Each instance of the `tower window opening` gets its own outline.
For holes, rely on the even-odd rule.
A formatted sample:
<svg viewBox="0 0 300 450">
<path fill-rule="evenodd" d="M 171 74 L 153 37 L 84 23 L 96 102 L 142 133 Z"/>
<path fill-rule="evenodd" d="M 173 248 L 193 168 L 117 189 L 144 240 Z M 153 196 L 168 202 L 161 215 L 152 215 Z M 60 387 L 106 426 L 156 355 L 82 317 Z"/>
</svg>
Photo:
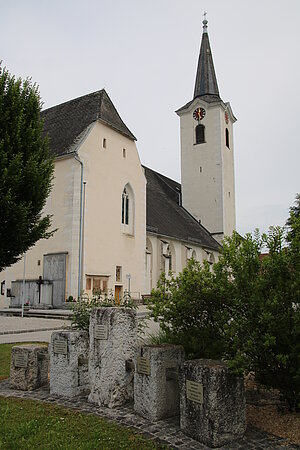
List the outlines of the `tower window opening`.
<svg viewBox="0 0 300 450">
<path fill-rule="evenodd" d="M 106 138 L 103 138 L 102 147 L 105 148 L 106 148 L 107 144 Z"/>
<path fill-rule="evenodd" d="M 199 172 L 202 173 L 202 166 L 199 167 Z"/>
<path fill-rule="evenodd" d="M 229 139 L 229 132 L 228 128 L 226 128 L 225 133 L 226 144 L 227 148 L 230 148 Z"/>
<path fill-rule="evenodd" d="M 195 129 L 196 139 L 196 144 L 206 143 L 205 142 L 205 126 L 201 124 L 198 124 Z"/>
<path fill-rule="evenodd" d="M 123 148 L 123 158 L 126 158 L 126 150 L 127 149 Z"/>
</svg>

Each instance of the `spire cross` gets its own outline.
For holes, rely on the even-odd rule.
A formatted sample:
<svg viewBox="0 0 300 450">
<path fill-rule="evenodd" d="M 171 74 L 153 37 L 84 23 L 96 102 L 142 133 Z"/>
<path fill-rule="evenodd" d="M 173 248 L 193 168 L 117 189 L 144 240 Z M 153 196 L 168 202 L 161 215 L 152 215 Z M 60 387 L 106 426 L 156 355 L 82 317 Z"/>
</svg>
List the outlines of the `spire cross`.
<svg viewBox="0 0 300 450">
<path fill-rule="evenodd" d="M 203 23 L 203 33 L 207 33 L 207 26 L 208 22 L 206 18 L 207 12 L 204 12 L 203 17 L 204 15 L 204 19 L 202 23 Z"/>
</svg>

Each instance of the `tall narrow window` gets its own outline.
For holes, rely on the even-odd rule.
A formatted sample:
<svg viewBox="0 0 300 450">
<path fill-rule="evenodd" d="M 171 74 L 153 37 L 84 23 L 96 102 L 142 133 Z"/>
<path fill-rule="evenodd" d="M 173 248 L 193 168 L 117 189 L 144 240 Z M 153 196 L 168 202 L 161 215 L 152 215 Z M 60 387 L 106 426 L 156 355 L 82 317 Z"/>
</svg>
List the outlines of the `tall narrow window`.
<svg viewBox="0 0 300 450">
<path fill-rule="evenodd" d="M 127 193 L 126 188 L 124 188 L 122 196 L 122 223 L 128 225 L 129 223 L 129 198 Z"/>
<path fill-rule="evenodd" d="M 123 190 L 122 194 L 121 217 L 122 229 L 125 234 L 133 235 L 134 233 L 135 206 L 134 197 L 134 193 L 129 183 L 127 183 Z"/>
<path fill-rule="evenodd" d="M 195 129 L 196 139 L 196 144 L 206 143 L 205 142 L 205 126 L 201 124 L 198 124 Z"/>
<path fill-rule="evenodd" d="M 225 131 L 226 144 L 227 148 L 230 148 L 229 139 L 229 131 L 227 127 Z"/>
</svg>

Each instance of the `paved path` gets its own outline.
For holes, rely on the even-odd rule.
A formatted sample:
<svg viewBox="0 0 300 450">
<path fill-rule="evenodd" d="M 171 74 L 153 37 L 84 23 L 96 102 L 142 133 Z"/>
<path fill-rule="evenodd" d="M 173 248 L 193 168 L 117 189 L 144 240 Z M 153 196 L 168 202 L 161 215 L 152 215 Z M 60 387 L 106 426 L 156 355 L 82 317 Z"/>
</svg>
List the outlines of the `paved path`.
<svg viewBox="0 0 300 450">
<path fill-rule="evenodd" d="M 72 321 L 67 319 L 64 320 L 52 318 L 20 317 L 13 316 L 12 317 L 0 315 L 0 344 L 3 343 L 30 342 L 28 341 L 36 342 L 40 341 L 45 342 L 50 342 L 52 332 L 55 330 L 59 330 L 70 327 Z M 151 335 L 158 334 L 159 326 L 151 320 L 146 320 L 147 325 L 144 338 L 148 340 Z M 147 314 L 145 306 L 143 306 L 138 309 L 137 315 L 141 319 Z M 50 310 L 51 312 L 56 311 L 56 314 L 61 314 L 62 312 L 58 310 Z"/>
<path fill-rule="evenodd" d="M 68 320 L 48 319 L 21 317 L 14 317 L 0 316 L 0 343 L 8 343 L 36 341 L 50 342 L 51 335 L 54 330 L 58 330 L 70 327 L 72 321 Z"/>
<path fill-rule="evenodd" d="M 80 410 L 84 413 L 93 414 L 118 423 L 127 427 L 133 428 L 140 433 L 153 440 L 160 443 L 169 445 L 171 449 L 178 450 L 208 450 L 208 447 L 184 435 L 180 430 L 178 417 L 166 420 L 151 422 L 135 414 L 132 405 L 112 409 L 101 407 L 88 403 L 87 399 L 83 397 L 81 398 L 69 399 L 50 394 L 47 386 L 34 391 L 21 391 L 10 389 L 9 384 L 9 380 L 5 380 L 0 383 L 0 396 L 7 397 L 14 397 L 37 400 L 48 403 L 64 406 L 70 409 Z M 219 448 L 223 450 L 292 450 L 300 449 L 300 446 L 292 445 L 288 444 L 285 440 L 271 435 L 254 428 L 248 428 L 244 437 L 240 440 Z"/>
</svg>

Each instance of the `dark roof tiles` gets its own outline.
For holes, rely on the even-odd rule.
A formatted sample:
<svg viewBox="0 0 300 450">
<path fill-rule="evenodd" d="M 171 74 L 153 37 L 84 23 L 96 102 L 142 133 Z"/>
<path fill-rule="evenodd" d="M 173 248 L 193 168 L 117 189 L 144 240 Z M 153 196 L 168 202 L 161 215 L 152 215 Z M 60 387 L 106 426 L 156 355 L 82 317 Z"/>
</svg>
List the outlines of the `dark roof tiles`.
<svg viewBox="0 0 300 450">
<path fill-rule="evenodd" d="M 131 133 L 122 120 L 105 90 L 101 90 L 69 101 L 42 111 L 41 115 L 44 120 L 44 132 L 48 135 L 51 150 L 55 156 L 59 156 L 67 154 L 74 151 L 74 147 L 82 135 L 89 126 L 96 121 L 99 120 L 121 133 L 132 140 L 136 140 L 135 136 Z"/>
<path fill-rule="evenodd" d="M 212 96 L 220 100 L 218 87 L 213 61 L 212 54 L 209 41 L 208 33 L 204 32 L 202 36 L 201 46 L 200 51 L 197 70 L 196 77 L 194 92 L 194 98 L 204 96 Z"/>
<path fill-rule="evenodd" d="M 144 166 L 147 183 L 147 210 L 146 215 L 147 231 L 159 234 L 188 242 L 197 244 L 217 251 L 221 248 L 217 242 L 203 226 L 180 205 L 181 185 L 174 181 Z"/>
</svg>

